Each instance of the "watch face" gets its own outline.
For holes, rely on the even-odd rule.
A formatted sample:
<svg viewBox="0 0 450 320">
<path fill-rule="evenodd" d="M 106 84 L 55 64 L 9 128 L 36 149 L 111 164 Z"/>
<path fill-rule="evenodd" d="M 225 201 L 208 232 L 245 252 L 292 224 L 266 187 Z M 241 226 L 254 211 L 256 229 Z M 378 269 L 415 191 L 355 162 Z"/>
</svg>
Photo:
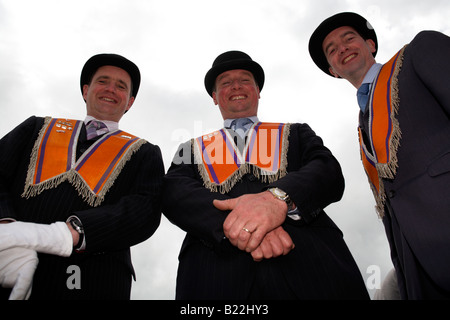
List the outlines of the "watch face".
<svg viewBox="0 0 450 320">
<path fill-rule="evenodd" d="M 287 194 L 283 191 L 277 188 L 275 188 L 274 191 L 275 194 L 281 197 L 287 196 L 285 195 Z"/>
</svg>

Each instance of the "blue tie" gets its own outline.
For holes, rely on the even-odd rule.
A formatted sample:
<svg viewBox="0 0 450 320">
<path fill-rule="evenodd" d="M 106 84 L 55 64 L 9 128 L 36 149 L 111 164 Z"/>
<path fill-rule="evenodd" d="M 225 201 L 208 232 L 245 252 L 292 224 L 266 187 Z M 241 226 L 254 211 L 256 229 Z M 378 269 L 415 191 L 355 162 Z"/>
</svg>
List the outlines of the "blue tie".
<svg viewBox="0 0 450 320">
<path fill-rule="evenodd" d="M 238 133 L 243 140 L 247 131 L 253 123 L 253 121 L 247 118 L 240 118 L 232 121 L 231 125 L 231 129 L 232 129 L 237 133 Z"/>
<path fill-rule="evenodd" d="M 361 85 L 357 92 L 357 97 L 358 103 L 362 112 L 364 112 L 366 108 L 368 102 L 369 94 L 369 88 L 370 84 L 369 83 L 365 83 Z"/>
</svg>

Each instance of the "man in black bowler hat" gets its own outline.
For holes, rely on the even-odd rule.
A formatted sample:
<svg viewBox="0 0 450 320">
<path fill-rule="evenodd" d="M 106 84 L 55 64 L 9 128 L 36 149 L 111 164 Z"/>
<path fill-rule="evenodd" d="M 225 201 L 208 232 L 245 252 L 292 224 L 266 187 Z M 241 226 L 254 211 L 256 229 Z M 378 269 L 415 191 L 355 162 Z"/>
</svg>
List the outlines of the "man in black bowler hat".
<svg viewBox="0 0 450 320">
<path fill-rule="evenodd" d="M 257 117 L 259 97 L 265 81 L 263 68 L 242 51 L 228 51 L 218 56 L 205 77 L 205 88 L 222 115 L 225 124 L 222 129 L 191 140 L 181 145 L 164 179 L 163 212 L 169 220 L 187 233 L 180 252 L 176 292 L 176 299 L 368 299 L 368 294 L 360 273 L 339 229 L 322 209 L 341 198 L 344 190 L 344 181 L 339 163 L 322 141 L 307 124 L 294 124 L 262 122 Z"/>
<path fill-rule="evenodd" d="M 357 100 L 360 108 L 358 129 L 362 162 L 375 198 L 377 213 L 383 222 L 390 246 L 391 256 L 396 272 L 399 293 L 402 299 L 450 299 L 450 276 L 448 269 L 450 262 L 450 215 L 450 199 L 449 195 L 450 177 L 450 38 L 442 33 L 433 31 L 422 31 L 408 44 L 404 46 L 385 64 L 376 63 L 375 56 L 378 50 L 377 38 L 373 26 L 363 17 L 353 12 L 343 12 L 328 18 L 319 25 L 310 38 L 309 49 L 312 59 L 320 69 L 330 76 L 346 79 L 357 89 Z"/>
<path fill-rule="evenodd" d="M 87 115 L 84 121 L 58 118 L 32 116 L 19 125 L 0 140 L 0 277 L 2 298 L 20 299 L 129 299 L 134 272 L 130 254 L 130 247 L 148 239 L 159 226 L 161 215 L 160 191 L 164 169 L 160 148 L 119 128 L 119 121 L 133 104 L 139 89 L 141 77 L 138 67 L 131 61 L 117 54 L 99 54 L 89 58 L 81 71 L 80 86 L 83 98 L 86 103 Z"/>
</svg>

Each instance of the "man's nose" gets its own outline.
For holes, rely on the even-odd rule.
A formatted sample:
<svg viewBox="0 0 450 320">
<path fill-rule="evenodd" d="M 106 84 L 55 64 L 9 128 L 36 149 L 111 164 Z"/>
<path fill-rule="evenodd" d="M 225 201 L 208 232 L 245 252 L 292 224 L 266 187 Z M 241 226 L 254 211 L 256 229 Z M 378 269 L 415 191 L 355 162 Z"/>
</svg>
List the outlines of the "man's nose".
<svg viewBox="0 0 450 320">
<path fill-rule="evenodd" d="M 234 89 L 238 89 L 242 87 L 242 84 L 240 80 L 238 79 L 234 80 L 233 79 L 231 86 Z"/>
<path fill-rule="evenodd" d="M 346 44 L 340 44 L 338 48 L 339 53 L 341 53 L 341 54 L 346 52 L 346 50 L 347 52 L 349 48 L 348 47 Z"/>
<path fill-rule="evenodd" d="M 105 89 L 110 92 L 115 92 L 117 89 L 115 85 L 111 83 L 109 83 L 109 84 L 105 86 Z"/>
</svg>

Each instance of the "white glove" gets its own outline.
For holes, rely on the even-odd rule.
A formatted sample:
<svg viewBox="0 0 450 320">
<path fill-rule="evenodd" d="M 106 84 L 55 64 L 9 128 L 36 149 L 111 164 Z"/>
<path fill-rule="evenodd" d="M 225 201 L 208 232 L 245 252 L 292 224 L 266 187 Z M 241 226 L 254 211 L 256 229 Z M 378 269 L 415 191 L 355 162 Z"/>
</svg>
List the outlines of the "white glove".
<svg viewBox="0 0 450 320">
<path fill-rule="evenodd" d="M 5 224 L 0 224 L 0 251 L 10 248 L 19 247 L 33 249 L 38 252 L 66 257 L 71 255 L 73 247 L 73 241 L 71 232 L 65 222 L 56 222 L 48 225 L 46 224 L 38 224 L 18 221 Z"/>
<path fill-rule="evenodd" d="M 31 293 L 33 277 L 38 263 L 37 253 L 35 250 L 18 247 L 11 248 L 0 251 L 0 283 L 3 288 L 12 288 L 9 298 L 11 300 L 24 300 L 28 299 Z"/>
</svg>

